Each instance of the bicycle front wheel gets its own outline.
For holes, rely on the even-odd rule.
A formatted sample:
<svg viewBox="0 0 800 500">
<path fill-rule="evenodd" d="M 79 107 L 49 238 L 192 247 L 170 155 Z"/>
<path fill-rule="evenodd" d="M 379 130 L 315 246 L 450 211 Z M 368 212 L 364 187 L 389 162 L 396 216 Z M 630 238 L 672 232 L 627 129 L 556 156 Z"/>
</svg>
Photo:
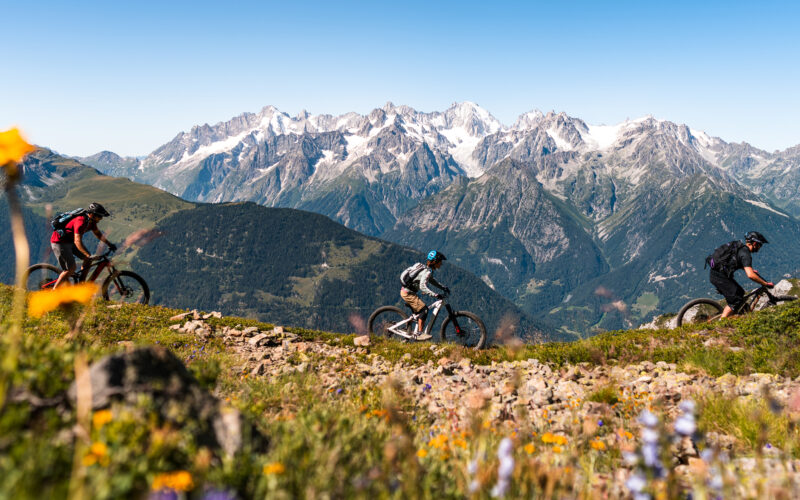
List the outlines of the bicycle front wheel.
<svg viewBox="0 0 800 500">
<path fill-rule="evenodd" d="M 388 328 L 409 318 L 401 309 L 393 306 L 383 306 L 374 311 L 369 318 L 368 323 L 368 332 L 371 337 L 389 337 L 394 334 Z M 401 327 L 404 332 L 409 333 L 413 327 L 412 322 L 410 321 Z"/>
<path fill-rule="evenodd" d="M 443 342 L 448 341 L 456 343 L 476 350 L 483 348 L 486 342 L 486 329 L 484 324 L 478 316 L 470 312 L 464 311 L 456 311 L 453 315 L 445 318 L 441 328 L 441 338 Z"/>
<path fill-rule="evenodd" d="M 109 276 L 104 282 L 102 288 L 103 299 L 115 302 L 147 304 L 151 295 L 148 286 L 142 277 L 135 273 L 130 271 L 119 271 Z"/>
<path fill-rule="evenodd" d="M 723 310 L 723 306 L 718 302 L 712 299 L 700 298 L 691 301 L 685 304 L 678 314 L 677 319 L 677 327 L 686 324 L 695 324 L 706 323 L 718 319 Z"/>
<path fill-rule="evenodd" d="M 768 305 L 779 305 L 783 303 L 793 301 L 798 299 L 798 297 L 790 295 L 773 295 L 774 301 L 770 301 L 769 300 Z"/>
<path fill-rule="evenodd" d="M 61 269 L 49 264 L 40 263 L 29 267 L 26 272 L 26 289 L 29 291 L 37 291 L 47 289 L 52 289 L 61 273 Z"/>
</svg>

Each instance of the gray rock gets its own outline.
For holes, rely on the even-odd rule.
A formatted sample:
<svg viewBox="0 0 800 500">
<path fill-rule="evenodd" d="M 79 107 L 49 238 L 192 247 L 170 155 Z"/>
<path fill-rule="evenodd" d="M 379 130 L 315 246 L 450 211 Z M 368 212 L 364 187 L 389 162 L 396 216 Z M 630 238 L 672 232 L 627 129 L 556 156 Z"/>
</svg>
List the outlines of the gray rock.
<svg viewBox="0 0 800 500">
<path fill-rule="evenodd" d="M 148 394 L 153 401 L 153 407 L 162 420 L 181 427 L 188 419 L 197 422 L 192 427 L 198 444 L 220 451 L 222 455 L 231 456 L 242 449 L 243 437 L 248 436 L 250 440 L 249 444 L 255 449 L 265 449 L 269 441 L 251 423 L 245 422 L 236 410 L 225 408 L 223 404 L 201 387 L 193 376 L 178 358 L 168 350 L 160 347 L 147 347 L 104 357 L 91 365 L 88 374 L 88 380 L 91 391 L 91 409 L 96 410 L 108 407 L 114 402 L 136 406 L 142 394 Z M 77 396 L 77 381 L 68 389 L 68 397 L 74 406 Z"/>
<path fill-rule="evenodd" d="M 261 333 L 248 339 L 247 343 L 253 346 L 257 346 L 261 345 L 267 341 L 265 340 L 269 338 L 270 337 L 266 334 Z"/>
</svg>

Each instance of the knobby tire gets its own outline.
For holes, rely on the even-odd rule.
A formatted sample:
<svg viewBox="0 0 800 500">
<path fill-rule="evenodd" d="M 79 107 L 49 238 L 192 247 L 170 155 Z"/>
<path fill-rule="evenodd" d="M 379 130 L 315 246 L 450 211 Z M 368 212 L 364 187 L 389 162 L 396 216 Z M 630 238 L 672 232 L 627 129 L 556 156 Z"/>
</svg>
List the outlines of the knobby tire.
<svg viewBox="0 0 800 500">
<path fill-rule="evenodd" d="M 368 332 L 371 337 L 381 337 L 388 338 L 393 335 L 387 328 L 410 317 L 399 308 L 394 306 L 384 306 L 375 310 L 370 316 L 368 320 Z M 406 326 L 406 332 L 409 332 L 414 325 L 410 321 Z"/>
<path fill-rule="evenodd" d="M 41 263 L 29 267 L 26 272 L 25 278 L 27 291 L 37 291 L 45 289 L 52 289 L 52 284 L 46 288 L 42 288 L 41 284 L 48 283 L 57 279 L 61 272 L 61 269 L 49 264 Z M 30 279 L 35 279 L 36 283 L 32 283 Z"/>
<path fill-rule="evenodd" d="M 724 308 L 720 303 L 712 299 L 702 298 L 698 299 L 694 299 L 683 306 L 679 312 L 677 318 L 677 326 L 683 325 L 684 321 L 684 317 L 688 311 L 695 307 L 703 305 L 707 306 L 713 310 L 715 310 L 717 315 L 721 314 Z M 713 313 L 711 316 L 705 316 L 709 319 L 714 317 Z M 692 320 L 692 324 L 697 321 Z"/>
<path fill-rule="evenodd" d="M 131 271 L 124 270 L 114 273 L 107 277 L 102 286 L 102 295 L 105 300 L 118 302 L 148 304 L 150 297 L 149 287 L 141 276 Z M 135 296 L 131 296 L 132 301 L 123 296 L 120 291 L 120 284 L 124 287 L 131 287 L 131 283 Z M 141 296 L 135 293 L 140 290 Z"/>
<path fill-rule="evenodd" d="M 457 333 L 450 316 L 445 317 L 440 333 L 442 342 L 448 341 L 463 345 L 477 350 L 483 348 L 486 343 L 486 327 L 480 318 L 476 315 L 467 311 L 457 311 L 453 314 L 462 330 L 461 334 Z"/>
</svg>

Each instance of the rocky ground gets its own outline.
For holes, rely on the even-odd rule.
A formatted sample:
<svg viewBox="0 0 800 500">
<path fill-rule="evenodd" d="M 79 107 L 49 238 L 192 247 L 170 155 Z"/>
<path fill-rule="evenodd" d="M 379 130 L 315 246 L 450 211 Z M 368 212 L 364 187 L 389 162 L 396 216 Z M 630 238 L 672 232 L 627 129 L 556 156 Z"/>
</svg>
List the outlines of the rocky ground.
<svg viewBox="0 0 800 500">
<path fill-rule="evenodd" d="M 356 378 L 362 385 L 383 387 L 390 380 L 414 401 L 421 417 L 429 419 L 431 429 L 468 430 L 479 414 L 484 426 L 514 435 L 521 423 L 556 435 L 595 434 L 599 426 L 615 425 L 614 439 L 622 442 L 620 450 L 635 451 L 640 430 L 635 417 L 650 408 L 663 419 L 663 433 L 670 434 L 682 401 L 695 400 L 709 394 L 741 398 L 764 398 L 775 411 L 788 412 L 793 418 L 800 417 L 800 380 L 769 374 L 712 377 L 701 373 L 681 372 L 675 364 L 644 362 L 625 366 L 580 364 L 555 369 L 534 359 L 478 365 L 466 358 L 452 359 L 446 356 L 446 348 L 436 344 L 429 346 L 437 360 L 419 364 L 408 354 L 394 362 L 372 352 L 370 337 L 356 337 L 352 347 L 340 340 L 308 341 L 279 327 L 273 329 L 214 327 L 195 312 L 173 318 L 173 329 L 194 334 L 201 338 L 222 337 L 226 345 L 240 356 L 243 372 L 252 377 L 277 377 L 289 373 L 313 370 L 330 391 L 342 389 L 345 380 Z M 789 491 L 800 491 L 800 461 L 766 442 L 761 457 L 755 458 L 738 458 L 728 462 L 729 479 L 757 473 L 767 483 L 774 482 Z M 672 454 L 677 473 L 709 475 L 709 462 L 700 457 L 699 448 L 713 449 L 716 456 L 735 456 L 736 437 L 717 432 L 707 432 L 701 445 L 689 438 L 673 443 Z M 626 494 L 621 486 L 630 475 L 630 469 L 620 468 L 615 481 L 617 494 Z M 744 497 L 756 491 L 745 481 L 738 484 Z M 705 331 L 696 335 L 709 335 L 705 345 L 715 345 L 721 342 Z M 614 397 L 596 397 L 609 389 L 616 393 Z"/>
</svg>

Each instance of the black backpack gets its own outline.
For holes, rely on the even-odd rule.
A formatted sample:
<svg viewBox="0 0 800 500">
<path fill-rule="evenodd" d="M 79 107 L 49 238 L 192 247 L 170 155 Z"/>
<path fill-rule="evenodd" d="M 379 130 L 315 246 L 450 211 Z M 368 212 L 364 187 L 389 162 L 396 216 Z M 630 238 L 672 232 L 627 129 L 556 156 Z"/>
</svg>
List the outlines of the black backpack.
<svg viewBox="0 0 800 500">
<path fill-rule="evenodd" d="M 411 288 L 413 284 L 414 279 L 426 268 L 426 265 L 421 263 L 417 263 L 403 270 L 400 276 L 400 280 L 404 287 Z"/>
<path fill-rule="evenodd" d="M 708 256 L 705 261 L 707 266 L 716 271 L 724 273 L 730 276 L 736 270 L 737 260 L 737 255 L 739 251 L 745 244 L 738 240 L 734 240 L 724 244 L 715 249 L 713 253 Z"/>
<path fill-rule="evenodd" d="M 82 208 L 79 208 L 72 211 L 59 213 L 54 216 L 50 219 L 50 223 L 54 231 L 58 232 L 60 236 L 63 236 L 63 232 L 67 224 L 76 217 L 80 216 L 84 216 L 86 214 L 86 210 Z"/>
</svg>

